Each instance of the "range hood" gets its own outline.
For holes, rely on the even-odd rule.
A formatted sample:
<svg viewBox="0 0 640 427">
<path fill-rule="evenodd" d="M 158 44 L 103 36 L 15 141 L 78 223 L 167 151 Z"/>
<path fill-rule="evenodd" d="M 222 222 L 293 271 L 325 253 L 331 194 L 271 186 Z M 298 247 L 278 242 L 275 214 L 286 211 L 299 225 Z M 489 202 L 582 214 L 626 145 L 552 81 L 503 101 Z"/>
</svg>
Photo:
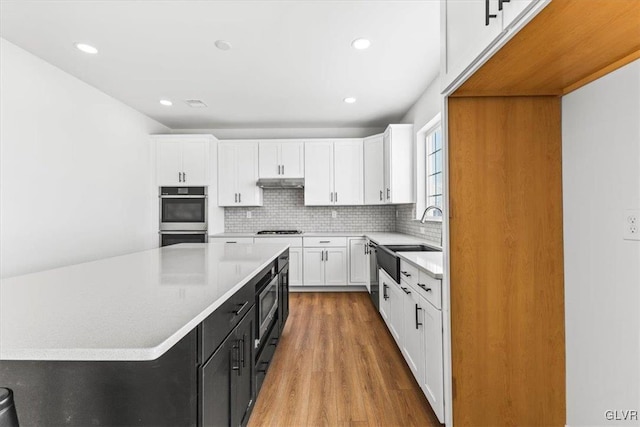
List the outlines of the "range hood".
<svg viewBox="0 0 640 427">
<path fill-rule="evenodd" d="M 257 181 L 256 185 L 261 188 L 265 188 L 269 189 L 276 188 L 304 188 L 304 178 L 262 178 Z"/>
</svg>

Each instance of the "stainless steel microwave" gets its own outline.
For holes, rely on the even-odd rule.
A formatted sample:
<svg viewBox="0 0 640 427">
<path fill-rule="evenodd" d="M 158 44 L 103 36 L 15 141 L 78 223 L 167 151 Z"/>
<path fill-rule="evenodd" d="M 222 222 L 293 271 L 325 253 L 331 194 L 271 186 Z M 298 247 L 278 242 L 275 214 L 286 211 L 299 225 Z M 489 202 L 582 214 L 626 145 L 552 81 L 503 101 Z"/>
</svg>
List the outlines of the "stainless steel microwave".
<svg viewBox="0 0 640 427">
<path fill-rule="evenodd" d="M 207 202 L 207 187 L 161 187 L 159 196 L 160 204 L 160 231 L 207 231 L 207 226 L 208 209 Z"/>
</svg>

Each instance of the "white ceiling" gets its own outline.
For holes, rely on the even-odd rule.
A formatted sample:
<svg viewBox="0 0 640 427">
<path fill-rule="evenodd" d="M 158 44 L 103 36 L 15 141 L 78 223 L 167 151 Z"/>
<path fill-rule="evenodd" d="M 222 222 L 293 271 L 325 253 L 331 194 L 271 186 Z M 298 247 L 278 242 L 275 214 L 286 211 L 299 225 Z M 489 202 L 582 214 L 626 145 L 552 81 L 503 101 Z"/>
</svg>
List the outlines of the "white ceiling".
<svg viewBox="0 0 640 427">
<path fill-rule="evenodd" d="M 381 126 L 400 119 L 437 75 L 439 68 L 439 0 L 414 1 L 49 1 L 2 0 L 0 4 L 0 36 L 92 85 L 173 129 L 277 127 L 352 127 Z M 86 42 L 100 49 L 97 55 L 84 54 L 75 49 L 74 42 Z M 373 45 L 367 50 L 357 51 L 349 45 L 357 37 L 367 37 Z M 193 109 L 184 104 L 184 99 L 201 99 L 209 105 L 206 109 Z M 234 48 L 223 52 L 213 45 L 217 39 L 229 40 Z M 175 104 L 169 108 L 159 105 L 160 98 L 170 98 Z M 348 96 L 357 97 L 356 104 L 345 104 L 342 99 Z"/>
</svg>

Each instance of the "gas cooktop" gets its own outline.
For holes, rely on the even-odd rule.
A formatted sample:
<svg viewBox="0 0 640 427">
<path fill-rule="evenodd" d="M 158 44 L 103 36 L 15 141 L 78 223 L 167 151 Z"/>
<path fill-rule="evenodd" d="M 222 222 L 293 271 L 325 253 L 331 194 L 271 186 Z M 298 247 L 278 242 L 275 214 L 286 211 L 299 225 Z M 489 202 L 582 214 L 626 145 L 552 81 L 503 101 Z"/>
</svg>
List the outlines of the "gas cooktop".
<svg viewBox="0 0 640 427">
<path fill-rule="evenodd" d="M 257 232 L 258 235 L 285 235 L 302 234 L 303 232 L 299 230 L 265 230 Z"/>
</svg>

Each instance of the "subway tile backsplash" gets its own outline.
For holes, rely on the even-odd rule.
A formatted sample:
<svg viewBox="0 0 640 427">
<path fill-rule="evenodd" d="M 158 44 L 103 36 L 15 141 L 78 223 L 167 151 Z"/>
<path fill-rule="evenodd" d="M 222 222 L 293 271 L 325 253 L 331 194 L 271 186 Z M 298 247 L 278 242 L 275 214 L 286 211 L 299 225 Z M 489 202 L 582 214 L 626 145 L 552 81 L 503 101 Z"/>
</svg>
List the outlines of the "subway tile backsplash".
<svg viewBox="0 0 640 427">
<path fill-rule="evenodd" d="M 360 232 L 367 231 L 390 232 L 395 231 L 417 236 L 436 243 L 440 243 L 440 224 L 427 223 L 423 225 L 412 219 L 415 205 L 388 206 L 304 206 L 304 189 L 265 189 L 263 196 L 263 207 L 225 207 L 225 232 L 255 232 L 267 229 L 295 229 L 307 232 Z M 337 218 L 332 218 L 332 211 L 337 212 Z M 420 227 L 425 227 L 425 234 L 420 233 Z M 247 211 L 251 212 L 251 218 L 247 218 Z M 396 208 L 399 213 L 396 220 Z"/>
</svg>

